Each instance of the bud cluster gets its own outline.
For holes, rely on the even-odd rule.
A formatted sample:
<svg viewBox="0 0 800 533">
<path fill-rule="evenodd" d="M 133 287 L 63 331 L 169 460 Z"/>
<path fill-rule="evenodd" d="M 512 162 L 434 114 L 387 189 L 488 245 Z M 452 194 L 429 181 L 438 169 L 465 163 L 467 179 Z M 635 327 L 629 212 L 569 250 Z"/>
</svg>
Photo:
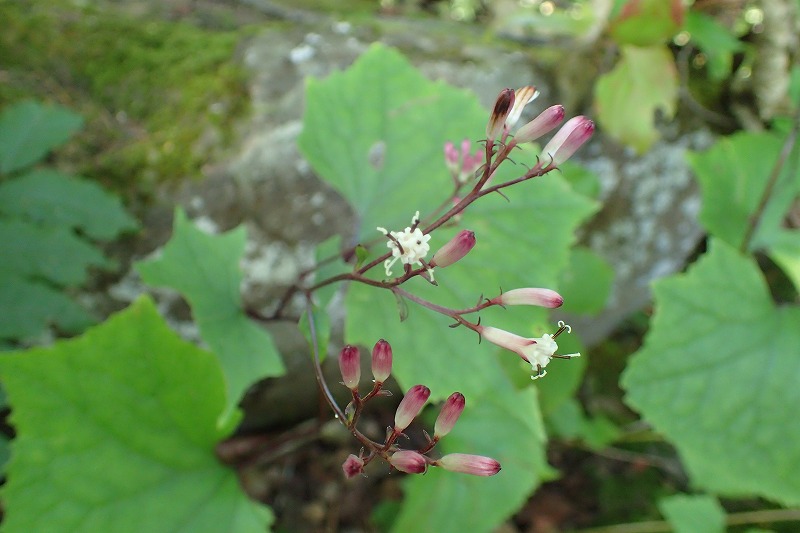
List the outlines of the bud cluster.
<svg viewBox="0 0 800 533">
<path fill-rule="evenodd" d="M 453 429 L 466 404 L 464 396 L 457 391 L 448 397 L 440 411 L 435 423 L 433 438 L 424 432 L 427 442 L 425 446 L 417 450 L 402 449 L 396 444 L 397 440 L 422 411 L 430 396 L 431 392 L 429 388 L 421 384 L 411 387 L 400 402 L 395 412 L 394 425 L 387 429 L 385 442 L 379 443 L 369 440 L 356 429 L 356 423 L 366 402 L 378 395 L 391 395 L 382 388 L 392 371 L 392 349 L 388 342 L 382 339 L 377 342 L 372 351 L 373 389 L 362 398 L 358 389 L 361 376 L 360 365 L 360 350 L 351 344 L 343 347 L 339 355 L 339 365 L 343 383 L 351 392 L 353 399 L 345 410 L 346 418 L 343 422 L 365 446 L 359 455 L 350 454 L 342 465 L 344 476 L 351 478 L 364 472 L 364 467 L 376 457 L 382 458 L 396 470 L 411 474 L 425 473 L 429 466 L 437 466 L 447 470 L 481 476 L 495 475 L 500 469 L 500 464 L 495 460 L 487 457 L 467 454 L 449 454 L 435 460 L 427 455 L 441 439 Z"/>
</svg>

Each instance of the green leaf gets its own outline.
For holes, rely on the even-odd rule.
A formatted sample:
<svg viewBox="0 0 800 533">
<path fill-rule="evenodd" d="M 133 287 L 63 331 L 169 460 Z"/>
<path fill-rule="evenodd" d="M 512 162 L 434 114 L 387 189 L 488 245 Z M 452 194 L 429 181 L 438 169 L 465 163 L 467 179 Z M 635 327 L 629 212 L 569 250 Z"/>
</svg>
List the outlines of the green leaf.
<svg viewBox="0 0 800 533">
<path fill-rule="evenodd" d="M 669 50 L 663 46 L 655 46 L 644 48 L 623 45 L 619 61 L 613 70 L 599 78 L 596 85 L 595 102 L 598 120 L 606 132 L 618 140 L 633 147 L 641 153 L 647 150 L 658 138 L 658 133 L 654 125 L 654 113 L 659 110 L 666 119 L 671 119 L 675 113 L 678 94 L 678 80 L 676 68 Z"/>
<path fill-rule="evenodd" d="M 76 236 L 69 228 L 62 226 L 44 227 L 13 219 L 0 219 L 0 241 L 3 247 L 3 260 L 0 266 L 0 278 L 12 274 L 31 279 L 44 279 L 61 286 L 76 286 L 85 283 L 87 278 L 87 269 L 91 267 L 110 268 L 113 264 L 105 258 L 99 249 Z"/>
<path fill-rule="evenodd" d="M 173 237 L 164 248 L 160 258 L 137 263 L 136 267 L 145 282 L 157 286 L 167 286 L 180 292 L 189 302 L 202 336 L 220 360 L 226 383 L 226 407 L 220 420 L 223 425 L 229 422 L 244 391 L 253 383 L 262 378 L 282 375 L 286 370 L 268 332 L 251 321 L 243 312 L 240 294 L 242 274 L 238 264 L 244 253 L 246 234 L 243 227 L 218 236 L 209 235 L 196 228 L 179 208 L 176 212 Z"/>
<path fill-rule="evenodd" d="M 712 17 L 704 13 L 692 10 L 687 13 L 686 28 L 692 39 L 704 53 L 707 58 L 707 65 L 709 76 L 714 80 L 721 81 L 728 77 L 731 73 L 733 54 L 742 50 L 744 46 L 729 29 Z"/>
<path fill-rule="evenodd" d="M 609 296 L 614 277 L 614 270 L 604 259 L 588 248 L 577 247 L 571 250 L 569 265 L 561 274 L 559 285 L 559 293 L 564 297 L 564 304 L 560 310 L 568 313 L 581 314 L 596 314 L 603 310 Z"/>
<path fill-rule="evenodd" d="M 770 133 L 741 132 L 721 139 L 710 149 L 704 152 L 689 154 L 688 160 L 700 183 L 703 199 L 700 220 L 710 233 L 735 247 L 740 246 L 761 200 L 773 166 L 777 160 L 783 143 L 782 138 Z M 759 226 L 750 244 L 750 250 L 757 249 L 771 242 L 781 230 L 783 218 L 800 189 L 800 179 L 788 169 L 788 164 L 777 182 L 759 222 Z"/>
<path fill-rule="evenodd" d="M 350 203 L 359 215 L 354 240 L 363 242 L 379 236 L 375 226 L 390 228 L 407 226 L 416 209 L 424 215 L 436 207 L 452 185 L 443 161 L 442 148 L 446 140 L 459 141 L 466 137 L 476 139 L 483 136 L 488 113 L 481 108 L 474 95 L 439 82 L 433 82 L 425 78 L 396 51 L 376 43 L 345 72 L 336 72 L 323 81 L 309 79 L 307 87 L 304 127 L 297 144 L 317 173 L 338 190 Z"/>
<path fill-rule="evenodd" d="M 622 432 L 611 420 L 604 416 L 587 417 L 578 401 L 573 396 L 559 404 L 558 408 L 554 411 L 545 415 L 545 420 L 548 430 L 557 436 L 568 440 L 579 439 L 592 449 L 601 450 L 619 438 Z"/>
<path fill-rule="evenodd" d="M 4 502 L 4 530 L 10 533 L 38 531 L 190 532 L 194 533 L 228 531 L 245 533 L 263 531 L 272 520 L 270 510 L 248 500 L 239 487 L 236 475 L 216 461 L 213 447 L 222 436 L 215 422 L 225 406 L 225 388 L 218 362 L 212 355 L 181 340 L 166 326 L 150 300 L 143 299 L 82 336 L 47 347 L 3 355 L 0 359 L 0 374 L 12 405 L 12 421 L 17 431 L 6 485 L 1 489 Z"/>
<path fill-rule="evenodd" d="M 715 497 L 703 495 L 696 495 L 692 496 L 680 494 L 661 499 L 657 505 L 672 527 L 675 533 L 695 533 L 701 531 L 705 533 L 722 533 L 726 532 L 725 521 L 726 514 Z"/>
<path fill-rule="evenodd" d="M 50 323 L 66 334 L 76 334 L 95 322 L 88 312 L 62 292 L 42 283 L 27 280 L 15 274 L 0 273 L 0 312 L 3 318 L 0 322 L 0 339 L 31 339 L 40 334 Z"/>
<path fill-rule="evenodd" d="M 800 503 L 800 478 L 795 475 L 795 466 L 800 463 L 800 431 L 794 410 L 786 406 L 800 405 L 800 328 L 800 308 L 787 306 L 776 309 L 757 265 L 721 241 L 713 240 L 708 253 L 686 273 L 656 282 L 654 286 L 656 313 L 642 349 L 634 354 L 621 382 L 627 391 L 626 401 L 678 448 L 695 486 L 723 495 L 758 495 L 791 505 Z"/>
<path fill-rule="evenodd" d="M 791 231 L 783 230 L 777 234 L 768 250 L 769 256 L 783 271 L 792 282 L 796 290 L 800 292 L 800 231 L 795 230 Z"/>
<path fill-rule="evenodd" d="M 7 174 L 33 164 L 45 156 L 50 150 L 63 143 L 82 126 L 83 120 L 80 116 L 61 106 L 45 106 L 29 100 L 5 109 L 0 116 L 0 174 Z"/>
<path fill-rule="evenodd" d="M 624 45 L 648 46 L 661 44 L 670 39 L 680 30 L 683 24 L 684 9 L 681 0 L 628 0 L 623 7 L 617 18 L 610 23 L 611 34 L 617 44 Z"/>
<path fill-rule="evenodd" d="M 515 512 L 539 483 L 553 477 L 553 471 L 547 466 L 544 452 L 545 436 L 537 405 L 535 391 L 530 389 L 515 391 L 507 384 L 481 398 L 467 398 L 467 407 L 453 430 L 440 444 L 442 453 L 468 453 L 493 457 L 501 462 L 502 470 L 494 476 L 486 478 L 444 471 L 439 468 L 431 468 L 425 476 L 410 476 L 405 483 L 406 496 L 403 507 L 392 528 L 393 532 L 488 532 Z"/>
<path fill-rule="evenodd" d="M 137 222 L 127 214 L 118 198 L 104 190 L 96 183 L 76 177 L 65 175 L 50 169 L 30 171 L 24 175 L 0 184 L 0 213 L 48 226 L 62 226 L 78 229 L 92 239 L 103 240 L 111 240 L 124 231 L 135 230 L 138 226 Z"/>
</svg>

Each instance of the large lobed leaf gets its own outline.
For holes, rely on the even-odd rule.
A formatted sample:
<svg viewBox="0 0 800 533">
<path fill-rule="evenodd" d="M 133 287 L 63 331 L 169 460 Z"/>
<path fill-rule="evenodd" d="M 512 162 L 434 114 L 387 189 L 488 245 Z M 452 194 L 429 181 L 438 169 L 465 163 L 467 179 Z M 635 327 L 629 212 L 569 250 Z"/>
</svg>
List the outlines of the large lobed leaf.
<svg viewBox="0 0 800 533">
<path fill-rule="evenodd" d="M 80 115 L 60 106 L 47 106 L 31 101 L 27 101 L 15 105 L 3 111 L 0 115 L 0 174 L 7 174 L 33 164 L 46 155 L 50 150 L 64 142 L 81 127 L 83 121 Z"/>
<path fill-rule="evenodd" d="M 778 159 L 783 141 L 779 136 L 772 133 L 741 132 L 721 139 L 710 149 L 704 152 L 690 154 L 689 162 L 699 181 L 704 199 L 699 219 L 710 233 L 735 247 L 740 246 L 747 232 L 767 186 L 774 162 Z M 791 165 L 786 165 L 783 174 L 778 178 L 765 209 L 759 219 L 759 225 L 750 243 L 750 249 L 757 249 L 771 244 L 781 232 L 783 218 L 800 190 L 800 177 Z"/>
<path fill-rule="evenodd" d="M 243 227 L 219 236 L 209 235 L 195 227 L 181 210 L 176 210 L 173 238 L 164 247 L 160 258 L 137 263 L 136 268 L 146 283 L 158 286 L 166 286 L 177 290 L 188 300 L 202 337 L 220 359 L 226 382 L 226 408 L 221 419 L 222 424 L 229 422 L 242 395 L 249 386 L 261 378 L 283 375 L 284 371 L 283 363 L 269 333 L 246 316 L 242 307 L 240 292 L 242 273 L 238 264 L 245 250 L 246 234 Z"/>
<path fill-rule="evenodd" d="M 800 479 L 796 474 L 796 465 L 800 463 L 800 432 L 795 408 L 800 402 L 800 312 L 796 307 L 775 308 L 756 264 L 719 240 L 714 240 L 709 252 L 686 273 L 656 282 L 654 289 L 657 310 L 643 348 L 634 355 L 622 379 L 627 402 L 679 449 L 695 485 L 723 495 L 759 495 L 787 504 L 800 503 Z"/>
<path fill-rule="evenodd" d="M 629 45 L 621 47 L 621 57 L 612 71 L 600 77 L 596 85 L 595 103 L 599 122 L 607 133 L 618 140 L 633 147 L 640 153 L 645 151 L 660 137 L 654 125 L 654 114 L 659 111 L 668 119 L 675 115 L 678 93 L 678 79 L 676 67 L 669 51 L 665 46 L 638 47 Z"/>
<path fill-rule="evenodd" d="M 144 298 L 80 337 L 48 347 L 2 355 L 0 373 L 12 407 L 12 421 L 17 431 L 6 485 L 1 489 L 4 502 L 4 531 L 25 533 L 35 531 L 192 532 L 262 532 L 271 520 L 270 510 L 248 500 L 239 487 L 235 474 L 218 463 L 212 450 L 222 435 L 215 422 L 225 407 L 225 387 L 219 365 L 214 356 L 181 340 L 166 326 L 150 300 Z"/>
<path fill-rule="evenodd" d="M 459 141 L 465 137 L 475 139 L 482 135 L 488 114 L 481 109 L 475 97 L 466 91 L 426 79 L 395 50 L 376 44 L 360 57 L 349 70 L 332 74 L 324 80 L 309 79 L 307 86 L 303 132 L 298 141 L 300 149 L 319 175 L 336 188 L 351 204 L 358 216 L 355 239 L 362 240 L 379 236 L 374 227 L 405 227 L 416 210 L 429 213 L 450 189 L 451 185 L 443 162 L 442 147 L 446 141 Z"/>
</svg>

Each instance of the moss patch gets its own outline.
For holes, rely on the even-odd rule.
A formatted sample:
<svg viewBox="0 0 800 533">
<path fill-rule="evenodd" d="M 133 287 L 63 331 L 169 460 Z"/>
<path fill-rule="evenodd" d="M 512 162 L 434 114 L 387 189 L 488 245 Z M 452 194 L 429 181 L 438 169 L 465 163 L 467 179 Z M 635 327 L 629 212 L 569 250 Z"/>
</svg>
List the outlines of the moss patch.
<svg viewBox="0 0 800 533">
<path fill-rule="evenodd" d="M 0 20 L 4 21 L 0 42 L 0 64 L 4 64 L 6 83 L 0 85 L 0 105 L 28 97 L 55 101 L 81 112 L 87 119 L 87 129 L 68 149 L 64 157 L 80 172 L 99 179 L 120 190 L 148 190 L 151 184 L 198 174 L 199 168 L 229 140 L 232 122 L 246 110 L 248 100 L 245 71 L 236 59 L 236 49 L 246 31 L 216 31 L 181 22 L 137 18 L 115 11 L 113 7 L 79 8 L 67 1 L 37 0 L 29 2 L 0 2 Z"/>
</svg>

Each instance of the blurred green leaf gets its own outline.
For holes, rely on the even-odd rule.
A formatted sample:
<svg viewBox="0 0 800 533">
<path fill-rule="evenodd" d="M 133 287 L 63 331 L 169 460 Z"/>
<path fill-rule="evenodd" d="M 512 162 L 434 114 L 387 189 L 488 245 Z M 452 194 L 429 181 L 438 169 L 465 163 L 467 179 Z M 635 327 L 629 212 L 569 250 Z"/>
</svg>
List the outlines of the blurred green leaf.
<svg viewBox="0 0 800 533">
<path fill-rule="evenodd" d="M 555 436 L 568 440 L 579 440 L 585 443 L 591 449 L 600 450 L 606 447 L 619 438 L 622 432 L 616 424 L 608 418 L 602 415 L 591 417 L 586 415 L 578 401 L 574 397 L 570 397 L 565 401 L 560 403 L 555 410 L 546 414 L 545 419 L 548 428 Z"/>
<path fill-rule="evenodd" d="M 44 227 L 17 220 L 0 218 L 0 242 L 3 246 L 3 260 L 0 266 L 0 278 L 12 274 L 31 279 L 44 279 L 60 286 L 76 286 L 85 283 L 87 279 L 87 269 L 91 267 L 108 268 L 113 266 L 96 247 L 81 239 L 65 226 Z"/>
<path fill-rule="evenodd" d="M 10 533 L 39 531 L 190 532 L 262 532 L 272 520 L 270 510 L 249 500 L 241 490 L 235 473 L 219 464 L 213 448 L 222 435 L 215 421 L 226 405 L 223 377 L 217 360 L 210 354 L 182 341 L 166 326 L 150 300 L 144 298 L 79 338 L 58 342 L 51 347 L 6 354 L 0 360 L 0 374 L 12 405 L 12 421 L 17 431 L 8 472 L 8 481 L 1 490 L 4 503 L 4 530 Z"/>
<path fill-rule="evenodd" d="M 598 79 L 595 89 L 595 104 L 597 111 L 597 118 L 607 133 L 621 142 L 633 147 L 640 153 L 646 151 L 659 137 L 654 124 L 654 114 L 659 110 L 666 119 L 671 119 L 675 113 L 678 94 L 678 82 L 677 71 L 670 51 L 664 46 L 655 46 L 643 48 L 632 46 L 622 46 L 620 59 L 614 69 Z"/>
<path fill-rule="evenodd" d="M 32 101 L 25 101 L 5 109 L 0 115 L 0 174 L 7 174 L 33 164 L 44 157 L 50 150 L 63 143 L 82 126 L 83 120 L 80 116 L 67 109 L 60 106 L 43 105 Z"/>
<path fill-rule="evenodd" d="M 268 332 L 248 318 L 242 308 L 240 289 L 242 278 L 239 262 L 244 253 L 246 238 L 245 228 L 241 227 L 223 235 L 215 236 L 204 233 L 191 223 L 179 208 L 175 215 L 174 232 L 159 258 L 136 263 L 136 268 L 146 283 L 156 286 L 167 286 L 180 292 L 189 302 L 203 338 L 219 358 L 225 375 L 227 403 L 219 423 L 224 425 L 230 421 L 241 397 L 246 389 L 258 379 L 282 375 L 285 371 L 282 360 Z"/>
<path fill-rule="evenodd" d="M 441 441 L 441 453 L 468 453 L 493 457 L 501 463 L 502 469 L 498 474 L 487 478 L 443 471 L 439 468 L 430 468 L 425 476 L 411 476 L 405 481 L 406 497 L 403 507 L 392 528 L 393 532 L 439 533 L 469 531 L 475 533 L 492 531 L 495 526 L 510 516 L 521 506 L 535 486 L 553 477 L 554 472 L 546 463 L 544 452 L 545 436 L 537 405 L 535 390 L 514 390 L 507 384 L 481 397 L 467 397 L 467 407 L 453 430 Z"/>
<path fill-rule="evenodd" d="M 676 446 L 687 467 L 694 485 L 722 495 L 758 495 L 787 504 L 800 503 L 800 478 L 793 473 L 800 462 L 800 431 L 793 406 L 800 405 L 800 329 L 800 310 L 796 307 L 775 307 L 757 265 L 720 240 L 712 240 L 709 252 L 686 272 L 654 283 L 656 312 L 643 347 L 633 356 L 622 378 L 627 403 L 642 414 L 644 419 Z"/>
<path fill-rule="evenodd" d="M 300 149 L 319 175 L 338 190 L 359 214 L 355 240 L 363 242 L 379 236 L 375 226 L 390 228 L 406 227 L 417 209 L 424 215 L 436 207 L 451 187 L 442 152 L 445 141 L 482 137 L 488 116 L 470 92 L 426 79 L 395 50 L 375 43 L 345 72 L 336 72 L 324 80 L 309 79 L 307 86 L 303 132 L 298 141 Z"/>
<path fill-rule="evenodd" d="M 799 293 L 800 291 L 800 231 L 796 230 L 781 230 L 774 238 L 768 250 L 769 256 L 783 271 L 792 282 Z"/>
<path fill-rule="evenodd" d="M 124 231 L 135 230 L 139 225 L 124 209 L 118 197 L 109 193 L 93 182 L 72 176 L 65 175 L 52 169 L 42 169 L 32 171 L 8 181 L 0 183 L 0 213 L 10 217 L 22 218 L 43 225 L 78 229 L 90 238 L 100 240 L 111 240 Z"/>
<path fill-rule="evenodd" d="M 726 513 L 715 497 L 704 495 L 688 495 L 680 494 L 661 499 L 658 505 L 662 513 L 673 528 L 674 533 L 722 533 L 726 532 L 725 521 Z"/>
<path fill-rule="evenodd" d="M 588 248 L 576 247 L 571 250 L 569 265 L 561 274 L 559 285 L 559 293 L 564 297 L 564 303 L 560 310 L 568 313 L 581 314 L 596 314 L 604 309 L 609 296 L 614 277 L 614 270 L 604 259 Z"/>
<path fill-rule="evenodd" d="M 778 158 L 783 142 L 780 136 L 769 133 L 741 132 L 721 139 L 710 149 L 701 153 L 689 153 L 688 160 L 700 183 L 703 199 L 700 220 L 709 232 L 735 247 L 740 246 L 760 202 L 774 165 Z M 780 233 L 784 217 L 795 197 L 800 191 L 800 175 L 795 175 L 787 164 L 773 190 L 748 249 L 754 250 L 769 244 Z"/>
<path fill-rule="evenodd" d="M 52 324 L 64 333 L 71 334 L 79 333 L 95 321 L 90 314 L 61 291 L 43 283 L 28 280 L 14 273 L 0 272 L 0 308 L 3 318 L 0 322 L 0 339 L 31 339 L 42 333 L 46 326 Z"/>
<path fill-rule="evenodd" d="M 691 36 L 692 41 L 694 41 L 706 57 L 709 76 L 714 80 L 720 81 L 730 76 L 733 58 L 733 54 L 742 50 L 744 46 L 729 29 L 712 17 L 704 13 L 693 10 L 687 12 L 686 29 Z"/>
<path fill-rule="evenodd" d="M 598 199 L 600 192 L 600 185 L 599 176 L 584 166 L 571 161 L 567 161 L 558 167 L 562 176 L 570 185 L 574 191 L 592 199 Z"/>
<path fill-rule="evenodd" d="M 681 0 L 628 0 L 622 7 L 617 17 L 610 22 L 611 35 L 618 45 L 650 46 L 662 44 L 672 38 L 682 28 L 684 15 L 684 7 Z"/>
</svg>

